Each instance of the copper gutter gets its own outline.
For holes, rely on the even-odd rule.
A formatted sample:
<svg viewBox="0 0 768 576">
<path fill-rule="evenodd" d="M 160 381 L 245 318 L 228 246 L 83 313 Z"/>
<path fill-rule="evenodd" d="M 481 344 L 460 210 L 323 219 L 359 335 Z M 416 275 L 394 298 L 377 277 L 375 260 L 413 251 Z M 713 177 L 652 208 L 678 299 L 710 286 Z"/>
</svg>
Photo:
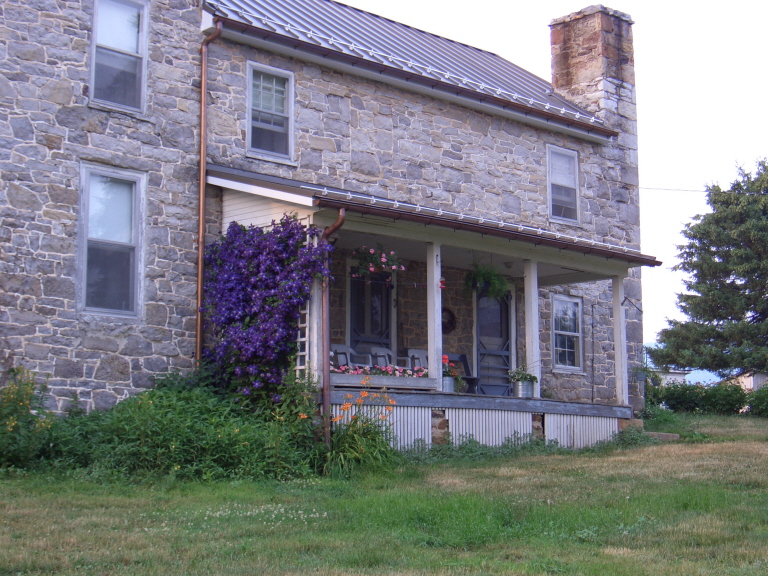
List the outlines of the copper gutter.
<svg viewBox="0 0 768 576">
<path fill-rule="evenodd" d="M 331 411 L 330 406 L 331 402 L 330 391 L 330 355 L 331 351 L 330 332 L 330 279 L 328 275 L 322 281 L 322 315 L 321 319 L 322 349 L 321 363 L 322 377 L 322 407 L 324 442 L 330 449 L 331 439 Z M 339 207 L 337 220 L 333 224 L 325 229 L 321 237 L 321 242 L 328 242 L 331 235 L 343 226 L 346 218 L 346 211 L 344 207 Z M 330 256 L 326 256 L 326 266 L 330 265 Z"/>
<path fill-rule="evenodd" d="M 634 252 L 625 252 L 620 249 L 613 249 L 597 246 L 525 232 L 519 232 L 512 229 L 514 225 L 503 228 L 492 227 L 485 225 L 450 219 L 443 217 L 429 216 L 392 208 L 382 208 L 351 202 L 320 197 L 315 199 L 315 205 L 325 208 L 339 209 L 343 207 L 352 212 L 395 220 L 403 220 L 428 225 L 434 225 L 449 228 L 455 230 L 462 230 L 519 241 L 535 245 L 542 245 L 563 250 L 629 262 L 647 266 L 658 266 L 663 264 L 653 257 Z"/>
<path fill-rule="evenodd" d="M 198 257 L 197 282 L 195 349 L 195 359 L 199 363 L 202 357 L 203 323 L 202 307 L 203 297 L 204 263 L 203 259 L 205 244 L 205 198 L 206 176 L 207 146 L 207 76 L 208 68 L 207 63 L 208 45 L 219 37 L 222 32 L 222 21 L 215 17 L 216 30 L 204 39 L 200 48 L 201 58 L 200 107 L 200 149 L 199 172 L 199 199 L 198 222 L 198 243 L 197 247 Z"/>
</svg>

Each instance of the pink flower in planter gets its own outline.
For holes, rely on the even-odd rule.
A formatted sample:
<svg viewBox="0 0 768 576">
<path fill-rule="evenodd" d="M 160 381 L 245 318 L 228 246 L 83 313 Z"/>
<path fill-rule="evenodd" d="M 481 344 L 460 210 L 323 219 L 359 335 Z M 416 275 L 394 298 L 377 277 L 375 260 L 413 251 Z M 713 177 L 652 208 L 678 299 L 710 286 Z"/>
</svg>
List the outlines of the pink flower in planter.
<svg viewBox="0 0 768 576">
<path fill-rule="evenodd" d="M 371 248 L 369 251 L 370 254 L 374 254 L 375 253 L 375 249 Z"/>
</svg>

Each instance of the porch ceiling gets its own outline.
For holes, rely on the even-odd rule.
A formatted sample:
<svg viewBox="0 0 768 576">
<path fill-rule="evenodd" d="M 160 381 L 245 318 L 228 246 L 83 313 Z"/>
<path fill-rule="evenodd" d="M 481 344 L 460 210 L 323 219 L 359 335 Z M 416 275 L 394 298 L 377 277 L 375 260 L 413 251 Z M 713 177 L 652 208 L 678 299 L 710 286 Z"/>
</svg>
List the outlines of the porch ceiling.
<svg viewBox="0 0 768 576">
<path fill-rule="evenodd" d="M 353 250 L 362 246 L 374 247 L 380 243 L 386 250 L 394 250 L 399 258 L 412 261 L 426 262 L 426 243 L 401 236 L 384 236 L 367 232 L 350 230 L 342 228 L 333 238 L 335 247 L 343 249 Z M 444 244 L 441 251 L 443 265 L 447 267 L 470 270 L 474 264 L 492 265 L 513 281 L 521 283 L 524 275 L 523 266 L 524 258 L 511 255 L 502 255 L 475 249 L 470 249 Z M 539 286 L 558 285 L 606 279 L 611 277 L 609 273 L 601 274 L 581 269 L 550 263 L 540 262 L 538 268 Z"/>
</svg>

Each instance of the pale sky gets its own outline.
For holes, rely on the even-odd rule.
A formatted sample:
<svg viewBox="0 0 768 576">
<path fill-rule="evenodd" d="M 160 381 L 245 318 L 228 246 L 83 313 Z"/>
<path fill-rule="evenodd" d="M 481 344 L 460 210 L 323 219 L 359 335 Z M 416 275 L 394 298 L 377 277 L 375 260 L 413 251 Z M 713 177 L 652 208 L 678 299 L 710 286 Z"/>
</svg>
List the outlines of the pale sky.
<svg viewBox="0 0 768 576">
<path fill-rule="evenodd" d="M 666 318 L 684 318 L 676 306 L 676 293 L 683 291 L 682 275 L 669 270 L 676 263 L 677 245 L 684 241 L 679 232 L 692 217 L 708 210 L 704 193 L 677 190 L 703 191 L 705 185 L 715 183 L 727 188 L 737 177 L 738 166 L 754 173 L 757 160 L 768 156 L 768 75 L 765 71 L 768 52 L 765 29 L 768 18 L 768 2 L 752 0 L 682 2 L 675 0 L 612 0 L 605 5 L 631 15 L 635 23 L 633 27 L 637 89 L 641 204 L 642 250 L 664 262 L 663 267 L 643 270 L 644 341 L 654 343 L 657 332 L 666 326 Z M 588 0 L 507 1 L 493 0 L 454 1 L 448 0 L 340 0 L 346 4 L 495 53 L 551 82 L 549 21 L 589 6 Z"/>
</svg>

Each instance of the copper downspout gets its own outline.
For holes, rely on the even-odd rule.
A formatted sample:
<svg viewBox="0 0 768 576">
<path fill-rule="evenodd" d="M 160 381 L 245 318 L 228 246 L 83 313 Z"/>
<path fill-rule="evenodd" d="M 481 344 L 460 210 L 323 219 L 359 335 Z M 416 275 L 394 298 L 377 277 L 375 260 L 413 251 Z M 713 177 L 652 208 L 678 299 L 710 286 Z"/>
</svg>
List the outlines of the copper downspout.
<svg viewBox="0 0 768 576">
<path fill-rule="evenodd" d="M 330 395 L 330 355 L 331 351 L 330 332 L 330 279 L 328 275 L 322 281 L 322 314 L 321 318 L 322 348 L 321 364 L 322 374 L 322 407 L 324 440 L 326 445 L 330 448 L 331 440 Z M 337 220 L 330 226 L 325 229 L 321 237 L 321 242 L 327 242 L 331 235 L 343 226 L 346 216 L 346 211 L 343 207 L 339 208 Z M 328 268 L 330 264 L 330 256 L 326 256 L 326 263 Z"/>
<path fill-rule="evenodd" d="M 199 172 L 199 200 L 198 223 L 198 244 L 197 248 L 198 256 L 197 281 L 196 334 L 195 360 L 199 363 L 202 357 L 203 331 L 203 317 L 202 313 L 204 268 L 203 258 L 205 245 L 205 197 L 206 175 L 207 147 L 207 74 L 208 70 L 207 61 L 208 45 L 219 37 L 222 32 L 222 21 L 218 18 L 214 19 L 216 27 L 215 31 L 203 40 L 200 51 L 201 55 L 200 109 L 200 149 Z"/>
</svg>

